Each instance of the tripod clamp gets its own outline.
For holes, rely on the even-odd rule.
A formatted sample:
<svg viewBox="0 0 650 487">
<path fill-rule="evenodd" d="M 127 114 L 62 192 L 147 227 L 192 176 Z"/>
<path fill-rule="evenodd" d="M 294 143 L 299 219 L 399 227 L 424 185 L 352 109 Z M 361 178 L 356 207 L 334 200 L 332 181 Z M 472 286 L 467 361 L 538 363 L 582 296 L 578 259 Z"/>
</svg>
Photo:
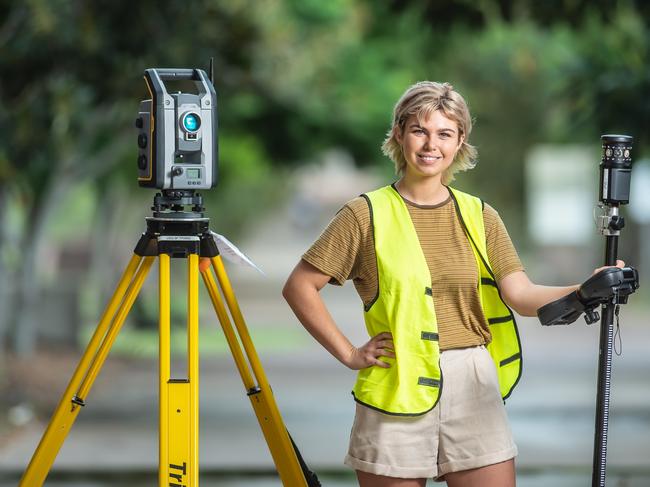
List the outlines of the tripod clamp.
<svg viewBox="0 0 650 487">
<path fill-rule="evenodd" d="M 638 272 L 634 267 L 616 268 L 611 267 L 601 271 L 582 283 L 579 289 L 538 309 L 537 313 L 541 324 L 545 326 L 564 325 L 572 323 L 577 320 L 580 315 L 584 312 L 586 324 L 592 324 L 600 319 L 599 313 L 594 309 L 603 304 L 626 304 L 628 296 L 636 291 L 639 287 Z"/>
<path fill-rule="evenodd" d="M 620 236 L 620 231 L 625 227 L 625 221 L 624 217 L 619 215 L 619 205 L 611 205 L 600 203 L 597 207 L 604 211 L 602 215 L 595 217 L 596 226 L 599 233 L 604 236 Z"/>
</svg>

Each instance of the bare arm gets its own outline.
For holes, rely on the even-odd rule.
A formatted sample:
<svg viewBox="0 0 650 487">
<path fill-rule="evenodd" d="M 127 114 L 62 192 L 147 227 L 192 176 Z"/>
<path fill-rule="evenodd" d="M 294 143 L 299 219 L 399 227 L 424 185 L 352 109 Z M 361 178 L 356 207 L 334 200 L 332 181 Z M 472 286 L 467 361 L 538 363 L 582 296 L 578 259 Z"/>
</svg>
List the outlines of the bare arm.
<svg viewBox="0 0 650 487">
<path fill-rule="evenodd" d="M 522 271 L 518 271 L 510 274 L 505 277 L 498 283 L 502 297 L 508 306 L 515 310 L 519 315 L 526 316 L 536 316 L 536 312 L 538 308 L 548 303 L 558 299 L 578 289 L 579 285 L 574 285 L 562 287 L 537 285 L 530 281 L 526 273 Z"/>
<path fill-rule="evenodd" d="M 380 356 L 394 357 L 392 338 L 389 333 L 383 333 L 376 336 L 363 346 L 359 348 L 355 347 L 340 330 L 335 323 L 318 292 L 328 283 L 330 277 L 302 259 L 291 273 L 283 289 L 282 294 L 306 330 L 327 350 L 342 363 L 352 369 L 359 369 L 375 365 L 383 367 L 390 367 L 386 362 L 379 360 Z"/>
<path fill-rule="evenodd" d="M 536 316 L 537 309 L 542 306 L 558 299 L 578 289 L 580 285 L 574 285 L 563 287 L 549 286 L 539 285 L 531 282 L 526 273 L 522 271 L 518 271 L 510 274 L 500 280 L 498 284 L 503 298 L 507 305 L 523 316 Z M 616 267 L 624 267 L 624 262 L 618 259 Z M 607 266 L 594 269 L 593 275 L 606 268 Z"/>
</svg>

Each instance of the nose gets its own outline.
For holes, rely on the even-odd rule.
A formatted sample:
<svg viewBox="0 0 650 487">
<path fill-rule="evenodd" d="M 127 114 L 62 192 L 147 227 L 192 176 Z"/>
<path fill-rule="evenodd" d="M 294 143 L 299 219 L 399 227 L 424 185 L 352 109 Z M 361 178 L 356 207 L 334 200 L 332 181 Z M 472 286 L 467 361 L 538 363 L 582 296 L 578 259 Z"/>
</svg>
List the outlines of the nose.
<svg viewBox="0 0 650 487">
<path fill-rule="evenodd" d="M 428 151 L 428 150 L 432 150 L 435 146 L 433 136 L 429 135 L 427 136 L 426 136 L 424 140 L 424 144 L 423 148 Z"/>
</svg>

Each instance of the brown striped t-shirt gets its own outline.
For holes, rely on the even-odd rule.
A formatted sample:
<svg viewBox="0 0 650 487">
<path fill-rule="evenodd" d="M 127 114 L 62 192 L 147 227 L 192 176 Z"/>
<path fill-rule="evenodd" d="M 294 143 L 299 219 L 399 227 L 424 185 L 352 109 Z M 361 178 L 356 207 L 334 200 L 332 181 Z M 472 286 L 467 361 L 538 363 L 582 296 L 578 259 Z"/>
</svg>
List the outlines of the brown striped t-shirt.
<svg viewBox="0 0 650 487">
<path fill-rule="evenodd" d="M 433 300 L 438 323 L 439 341 L 441 350 L 487 344 L 492 338 L 480 304 L 477 285 L 478 271 L 475 258 L 465 233 L 458 219 L 450 196 L 445 202 L 431 206 L 419 205 L 404 199 L 417 234 L 432 278 Z M 377 266 L 370 212 L 367 202 L 363 197 L 358 197 L 345 204 L 302 258 L 324 273 L 332 277 L 330 283 L 341 285 L 348 279 L 352 279 L 359 295 L 365 305 L 376 297 L 378 287 Z M 485 203 L 483 213 L 486 235 L 488 259 L 498 282 L 510 273 L 524 270 L 505 227 L 496 210 Z"/>
</svg>

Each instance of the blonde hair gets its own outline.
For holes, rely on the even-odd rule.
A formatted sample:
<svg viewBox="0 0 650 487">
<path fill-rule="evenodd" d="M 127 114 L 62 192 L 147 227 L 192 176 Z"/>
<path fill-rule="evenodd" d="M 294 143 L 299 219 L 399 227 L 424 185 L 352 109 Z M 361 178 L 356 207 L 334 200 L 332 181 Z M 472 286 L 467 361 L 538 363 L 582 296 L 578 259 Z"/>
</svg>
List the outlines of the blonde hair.
<svg viewBox="0 0 650 487">
<path fill-rule="evenodd" d="M 411 115 L 415 115 L 420 122 L 430 116 L 434 111 L 439 110 L 449 119 L 457 124 L 459 131 L 459 137 L 463 137 L 463 141 L 454 158 L 452 163 L 442 176 L 443 185 L 454 180 L 454 173 L 471 169 L 476 165 L 477 152 L 476 148 L 468 143 L 469 136 L 472 128 L 472 122 L 468 107 L 462 96 L 454 90 L 452 84 L 427 81 L 421 81 L 409 87 L 395 105 L 391 127 L 382 145 L 382 152 L 394 162 L 397 175 L 403 174 L 406 164 L 401 145 L 396 138 L 397 129 L 402 135 L 404 130 L 406 121 Z"/>
</svg>

